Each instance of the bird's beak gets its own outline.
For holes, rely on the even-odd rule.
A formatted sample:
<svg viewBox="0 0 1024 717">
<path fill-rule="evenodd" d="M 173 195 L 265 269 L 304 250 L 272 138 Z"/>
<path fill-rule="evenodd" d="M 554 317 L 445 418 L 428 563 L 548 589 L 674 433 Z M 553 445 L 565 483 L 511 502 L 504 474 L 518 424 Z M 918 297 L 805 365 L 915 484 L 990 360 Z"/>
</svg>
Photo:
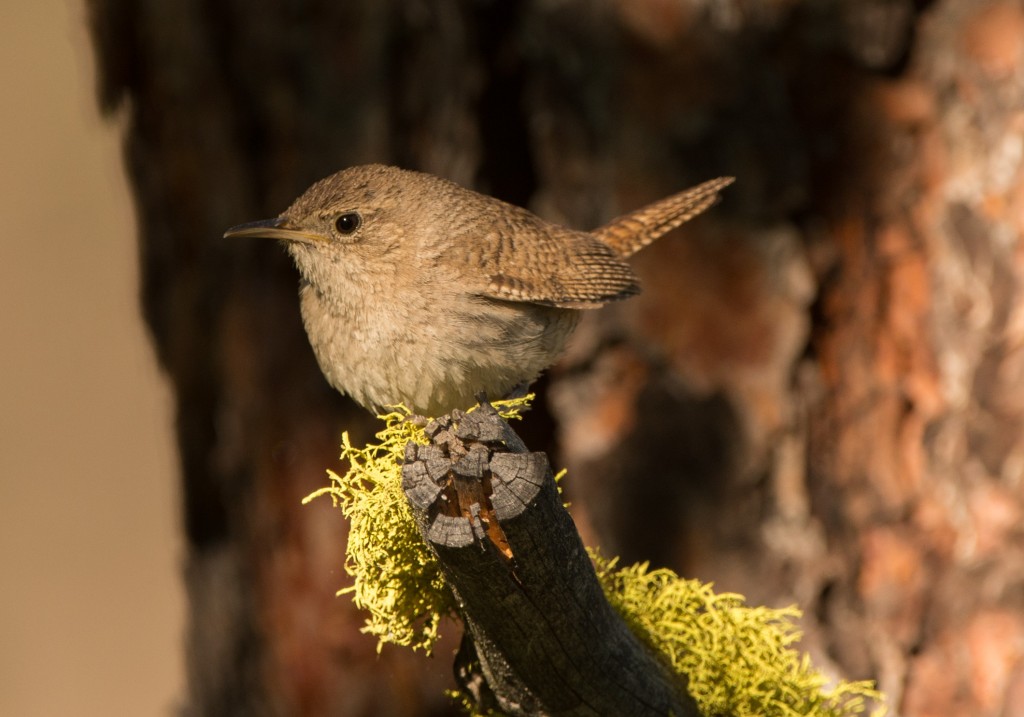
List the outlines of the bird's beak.
<svg viewBox="0 0 1024 717">
<path fill-rule="evenodd" d="M 227 230 L 224 234 L 224 238 L 251 237 L 270 238 L 293 242 L 314 243 L 324 242 L 325 238 L 320 235 L 295 227 L 285 216 L 272 219 L 256 221 L 235 226 Z"/>
</svg>

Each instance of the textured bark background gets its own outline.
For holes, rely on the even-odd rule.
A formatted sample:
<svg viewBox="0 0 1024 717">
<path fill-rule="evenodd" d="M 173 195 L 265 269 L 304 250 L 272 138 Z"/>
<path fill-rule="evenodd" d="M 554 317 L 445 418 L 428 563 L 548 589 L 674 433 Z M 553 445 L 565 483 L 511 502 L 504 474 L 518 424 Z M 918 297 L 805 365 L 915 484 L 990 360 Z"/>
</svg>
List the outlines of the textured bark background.
<svg viewBox="0 0 1024 717">
<path fill-rule="evenodd" d="M 567 490 L 586 540 L 628 560 L 650 560 L 768 604 L 798 603 L 805 611 L 806 646 L 823 666 L 852 678 L 877 678 L 900 715 L 1024 715 L 1024 4 L 1018 0 L 533 0 L 529 2 L 384 0 L 231 2 L 91 0 L 91 18 L 100 64 L 102 105 L 127 115 L 126 156 L 139 210 L 146 318 L 177 397 L 191 604 L 189 714 L 447 715 L 451 640 L 431 659 L 387 647 L 379 658 L 349 602 L 332 594 L 340 584 L 345 525 L 329 506 L 299 507 L 335 460 L 341 428 L 365 440 L 375 424 L 323 383 L 300 328 L 294 269 L 274 245 L 227 243 L 218 237 L 230 224 L 275 215 L 309 183 L 348 164 L 379 161 L 435 172 L 582 229 L 713 175 L 734 174 L 739 180 L 713 212 L 637 256 L 645 294 L 587 317 L 565 359 L 539 384 L 543 396 L 522 431 L 529 445 L 570 468 Z"/>
</svg>

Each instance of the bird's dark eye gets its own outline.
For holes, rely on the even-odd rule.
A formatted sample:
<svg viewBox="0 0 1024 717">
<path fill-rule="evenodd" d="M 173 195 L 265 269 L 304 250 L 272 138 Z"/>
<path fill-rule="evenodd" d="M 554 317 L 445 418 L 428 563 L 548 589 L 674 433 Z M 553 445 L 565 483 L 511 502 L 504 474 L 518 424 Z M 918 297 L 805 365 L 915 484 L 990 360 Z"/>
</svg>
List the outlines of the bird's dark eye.
<svg viewBox="0 0 1024 717">
<path fill-rule="evenodd" d="M 355 232 L 360 226 L 362 221 L 359 214 L 355 212 L 347 212 L 339 216 L 335 221 L 335 226 L 338 232 L 343 235 L 349 235 Z"/>
</svg>

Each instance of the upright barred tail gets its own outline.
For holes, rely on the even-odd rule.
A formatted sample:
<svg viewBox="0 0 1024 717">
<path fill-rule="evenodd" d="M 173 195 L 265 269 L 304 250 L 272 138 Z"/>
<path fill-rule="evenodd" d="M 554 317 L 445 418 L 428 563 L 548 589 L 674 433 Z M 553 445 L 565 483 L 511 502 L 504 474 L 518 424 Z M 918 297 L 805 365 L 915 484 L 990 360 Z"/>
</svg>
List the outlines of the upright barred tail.
<svg viewBox="0 0 1024 717">
<path fill-rule="evenodd" d="M 623 258 L 630 256 L 668 232 L 678 227 L 703 212 L 716 202 L 720 190 L 733 183 L 734 177 L 721 177 L 703 183 L 624 215 L 593 231 L 592 234 Z"/>
</svg>

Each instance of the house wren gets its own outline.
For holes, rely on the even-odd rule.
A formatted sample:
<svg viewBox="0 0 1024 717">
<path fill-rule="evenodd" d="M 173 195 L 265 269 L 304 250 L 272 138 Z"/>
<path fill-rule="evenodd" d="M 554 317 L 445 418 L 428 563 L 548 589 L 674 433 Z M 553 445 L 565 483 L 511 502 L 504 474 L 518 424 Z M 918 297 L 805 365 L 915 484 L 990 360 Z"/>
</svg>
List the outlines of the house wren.
<svg viewBox="0 0 1024 717">
<path fill-rule="evenodd" d="M 623 259 L 710 207 L 733 178 L 714 179 L 621 217 L 592 232 L 577 231 L 544 221 L 530 212 L 431 175 L 380 165 L 351 167 L 315 183 L 277 218 L 229 228 L 224 237 L 265 237 L 284 240 L 302 276 L 300 293 L 303 322 L 321 369 L 330 384 L 374 412 L 401 403 L 420 415 L 435 416 L 473 405 L 478 394 L 500 399 L 554 363 L 583 312 L 638 293 L 638 278 Z"/>
</svg>

